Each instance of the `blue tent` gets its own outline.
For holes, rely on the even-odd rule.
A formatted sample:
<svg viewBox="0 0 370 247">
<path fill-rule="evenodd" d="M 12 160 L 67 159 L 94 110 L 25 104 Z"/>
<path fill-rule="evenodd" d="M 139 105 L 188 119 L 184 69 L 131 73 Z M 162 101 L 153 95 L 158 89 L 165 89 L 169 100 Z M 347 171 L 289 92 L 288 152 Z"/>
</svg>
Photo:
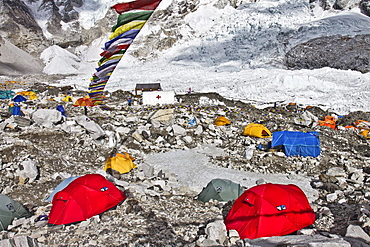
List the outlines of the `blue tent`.
<svg viewBox="0 0 370 247">
<path fill-rule="evenodd" d="M 25 96 L 20 95 L 18 95 L 14 97 L 13 100 L 15 102 L 23 102 L 28 100 L 24 97 Z"/>
<path fill-rule="evenodd" d="M 305 156 L 303 157 L 309 156 L 316 157 L 320 155 L 320 142 L 318 137 L 320 133 L 316 132 L 309 132 L 303 133 L 305 132 L 287 131 L 281 131 L 277 132 L 274 132 L 272 136 L 272 143 L 271 145 L 273 149 L 281 145 L 283 149 L 286 156 Z"/>
<path fill-rule="evenodd" d="M 64 105 L 58 105 L 56 108 L 56 110 L 60 111 L 63 116 L 66 117 L 67 117 L 66 114 L 65 110 L 63 106 Z"/>
<path fill-rule="evenodd" d="M 51 202 L 55 194 L 60 191 L 67 187 L 70 183 L 79 177 L 80 176 L 74 176 L 76 177 L 71 177 L 67 178 L 60 183 L 49 196 L 45 201 Z"/>
<path fill-rule="evenodd" d="M 20 106 L 16 105 L 15 104 L 12 108 L 12 115 L 21 116 L 21 110 Z"/>
</svg>

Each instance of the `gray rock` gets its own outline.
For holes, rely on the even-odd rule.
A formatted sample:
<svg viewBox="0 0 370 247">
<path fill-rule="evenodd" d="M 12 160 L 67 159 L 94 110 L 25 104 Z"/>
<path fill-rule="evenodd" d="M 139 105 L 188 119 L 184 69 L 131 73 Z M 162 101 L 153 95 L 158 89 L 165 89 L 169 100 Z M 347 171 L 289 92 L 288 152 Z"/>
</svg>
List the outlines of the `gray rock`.
<svg viewBox="0 0 370 247">
<path fill-rule="evenodd" d="M 19 236 L 9 239 L 1 240 L 0 242 L 0 246 L 3 247 L 44 247 L 48 246 L 37 242 L 37 240 L 31 238 L 26 236 Z"/>
<path fill-rule="evenodd" d="M 123 135 L 124 134 L 128 134 L 131 130 L 130 128 L 126 127 L 119 127 L 114 130 L 119 134 Z"/>
<path fill-rule="evenodd" d="M 77 117 L 76 116 L 75 120 L 77 123 L 78 124 L 85 128 L 89 134 L 90 134 L 93 139 L 98 139 L 106 135 L 103 129 L 96 123 L 87 117 L 82 115 Z"/>
<path fill-rule="evenodd" d="M 283 245 L 286 246 L 292 246 L 298 247 L 302 246 L 319 247 L 351 247 L 350 243 L 341 238 L 330 238 L 320 235 L 315 235 L 311 236 L 303 235 L 290 235 L 278 237 L 261 238 L 253 240 L 243 240 L 252 246 L 259 247 L 274 247 Z"/>
<path fill-rule="evenodd" d="M 185 129 L 178 125 L 172 125 L 172 129 L 173 133 L 175 136 L 180 136 L 178 135 L 182 136 L 186 135 L 186 129 Z"/>
<path fill-rule="evenodd" d="M 50 128 L 59 123 L 62 121 L 63 117 L 60 111 L 53 109 L 39 109 L 37 110 L 31 114 L 31 117 L 34 122 L 39 125 Z"/>
<path fill-rule="evenodd" d="M 326 200 L 329 202 L 333 202 L 337 200 L 338 196 L 336 193 L 331 193 L 326 195 Z"/>
<path fill-rule="evenodd" d="M 173 124 L 173 123 L 175 119 L 174 114 L 174 110 L 172 109 L 161 109 L 157 111 L 148 118 L 149 122 L 156 126 L 159 124 L 157 124 L 158 122 L 161 124 L 165 126 L 169 126 L 169 125 Z"/>
<path fill-rule="evenodd" d="M 141 142 L 144 140 L 144 139 L 141 134 L 137 131 L 135 131 L 132 135 L 132 136 L 136 141 Z"/>
<path fill-rule="evenodd" d="M 223 246 L 219 244 L 219 243 L 214 240 L 209 239 L 205 239 L 204 242 L 203 240 L 200 246 L 209 247 L 220 247 Z"/>
<path fill-rule="evenodd" d="M 36 164 L 33 160 L 27 159 L 21 163 L 21 165 L 23 168 L 24 169 L 19 169 L 16 173 L 17 176 L 19 176 L 20 182 L 21 184 L 30 183 L 34 182 L 37 177 L 39 174 L 39 172 Z"/>
<path fill-rule="evenodd" d="M 330 176 L 337 177 L 346 177 L 347 175 L 344 169 L 340 167 L 333 167 L 329 169 L 328 170 L 326 174 Z"/>
<path fill-rule="evenodd" d="M 360 226 L 354 225 L 349 225 L 347 228 L 346 237 L 350 237 L 354 238 L 361 239 L 367 242 L 370 242 L 370 236 L 366 233 L 364 231 Z"/>
<path fill-rule="evenodd" d="M 192 143 L 193 141 L 193 140 L 190 136 L 187 136 L 183 137 L 184 142 L 188 144 Z"/>
<path fill-rule="evenodd" d="M 244 151 L 242 155 L 244 159 L 251 160 L 253 156 L 254 148 L 255 147 L 249 146 L 244 150 Z"/>
<path fill-rule="evenodd" d="M 342 10 L 346 8 L 349 2 L 349 0 L 336 0 L 333 6 L 334 9 Z"/>
<path fill-rule="evenodd" d="M 221 244 L 225 242 L 227 235 L 226 227 L 222 220 L 216 220 L 216 221 L 209 223 L 206 227 L 205 231 L 207 235 L 207 239 L 215 241 L 217 243 L 221 243 Z"/>
<path fill-rule="evenodd" d="M 362 13 L 368 16 L 370 16 L 370 0 L 361 0 L 359 4 L 359 6 L 361 10 Z"/>
<path fill-rule="evenodd" d="M 32 123 L 33 122 L 29 119 L 24 117 L 18 116 L 14 116 L 14 121 L 18 126 L 22 127 L 26 127 L 31 125 Z M 1 122 L 1 118 L 0 120 Z"/>
<path fill-rule="evenodd" d="M 350 179 L 349 181 L 352 182 L 360 184 L 363 183 L 363 182 L 365 178 L 364 173 L 363 173 L 359 171 L 357 172 L 355 172 L 351 174 Z"/>
<path fill-rule="evenodd" d="M 266 184 L 265 183 L 267 182 L 262 178 L 261 178 L 256 181 L 256 185 Z"/>
<path fill-rule="evenodd" d="M 344 70 L 355 70 L 364 73 L 370 72 L 370 65 L 369 61 L 370 53 L 367 49 L 368 45 L 369 34 L 357 35 L 353 37 L 337 35 L 317 38 L 296 46 L 286 53 L 285 58 L 285 63 L 288 68 L 299 69 L 310 69 L 328 67 Z M 364 6 L 365 11 L 369 9 Z"/>
<path fill-rule="evenodd" d="M 154 167 L 146 163 L 141 163 L 139 167 L 140 167 L 140 170 L 141 168 L 143 172 L 146 177 L 150 177 L 154 176 Z"/>
</svg>

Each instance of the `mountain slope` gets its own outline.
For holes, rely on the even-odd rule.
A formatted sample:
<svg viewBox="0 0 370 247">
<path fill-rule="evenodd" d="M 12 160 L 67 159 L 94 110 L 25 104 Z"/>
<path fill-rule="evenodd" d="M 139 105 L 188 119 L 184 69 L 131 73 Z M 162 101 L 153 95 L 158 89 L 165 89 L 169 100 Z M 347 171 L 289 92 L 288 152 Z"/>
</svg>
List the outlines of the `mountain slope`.
<svg viewBox="0 0 370 247">
<path fill-rule="evenodd" d="M 265 0 L 255 1 L 215 0 L 195 1 L 163 0 L 158 8 L 123 58 L 111 77 L 107 86 L 108 90 L 132 90 L 136 83 L 151 82 L 160 82 L 165 89 L 172 89 L 178 92 L 188 91 L 189 87 L 202 92 L 216 91 L 226 97 L 239 99 L 259 105 L 276 102 L 294 102 L 306 105 L 318 105 L 341 112 L 367 109 L 366 97 L 369 66 L 367 55 L 369 28 L 369 17 L 364 14 L 370 5 L 368 0 L 320 0 L 316 1 L 286 0 Z M 86 90 L 91 76 L 95 71 L 102 47 L 118 15 L 108 8 L 117 1 L 109 0 L 81 1 L 24 0 L 42 31 L 47 49 L 40 49 L 44 46 L 34 41 L 33 46 L 39 45 L 39 54 L 43 53 L 43 60 L 46 64 L 44 72 L 50 74 L 75 74 L 66 79 L 54 83 L 58 84 L 68 84 L 73 83 Z M 63 55 L 52 48 L 52 44 L 64 48 Z M 343 100 L 354 95 L 357 100 L 349 103 Z M 322 100 L 335 90 L 335 95 L 330 97 L 332 101 Z M 362 50 L 363 58 L 356 55 L 357 50 Z M 355 52 L 344 53 L 355 48 Z M 69 59 L 77 54 L 78 58 Z"/>
</svg>

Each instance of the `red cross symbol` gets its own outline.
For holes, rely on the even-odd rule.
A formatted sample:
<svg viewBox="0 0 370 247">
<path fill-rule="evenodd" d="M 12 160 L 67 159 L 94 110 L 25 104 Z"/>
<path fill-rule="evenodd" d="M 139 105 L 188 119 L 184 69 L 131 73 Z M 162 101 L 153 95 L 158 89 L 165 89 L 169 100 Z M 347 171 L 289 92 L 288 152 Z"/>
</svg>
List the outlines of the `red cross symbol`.
<svg viewBox="0 0 370 247">
<path fill-rule="evenodd" d="M 161 97 L 162 96 L 158 95 L 155 97 L 159 100 Z"/>
</svg>

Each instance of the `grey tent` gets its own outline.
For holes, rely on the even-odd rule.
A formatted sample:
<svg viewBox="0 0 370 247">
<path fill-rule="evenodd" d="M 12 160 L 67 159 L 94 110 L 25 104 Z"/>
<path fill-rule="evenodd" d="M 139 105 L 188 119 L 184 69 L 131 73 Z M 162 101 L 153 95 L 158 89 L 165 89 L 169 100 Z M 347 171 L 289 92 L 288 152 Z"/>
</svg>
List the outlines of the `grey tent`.
<svg viewBox="0 0 370 247">
<path fill-rule="evenodd" d="M 221 179 L 217 178 L 210 181 L 207 185 L 198 196 L 197 200 L 205 202 L 207 202 L 211 199 L 217 200 L 220 201 L 228 201 L 237 199 L 244 191 L 240 185 L 229 180 L 225 179 Z"/>
<path fill-rule="evenodd" d="M 12 224 L 12 222 L 15 218 L 19 218 L 28 217 L 32 215 L 27 211 L 27 209 L 22 206 L 19 202 L 15 201 L 7 196 L 5 195 L 0 194 L 0 231 L 7 230 L 8 226 Z"/>
</svg>

